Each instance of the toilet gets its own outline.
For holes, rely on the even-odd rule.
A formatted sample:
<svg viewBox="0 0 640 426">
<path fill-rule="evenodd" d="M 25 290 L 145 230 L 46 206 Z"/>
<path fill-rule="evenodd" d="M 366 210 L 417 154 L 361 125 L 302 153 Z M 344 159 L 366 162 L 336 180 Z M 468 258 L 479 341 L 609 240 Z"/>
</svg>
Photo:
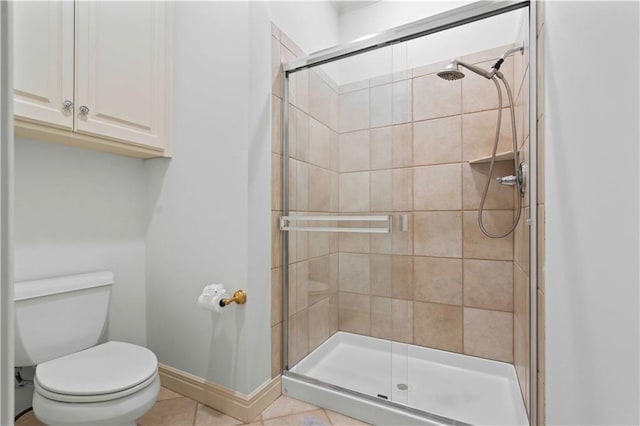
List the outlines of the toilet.
<svg viewBox="0 0 640 426">
<path fill-rule="evenodd" d="M 113 272 L 100 272 L 15 283 L 15 367 L 36 366 L 34 381 L 33 410 L 38 419 L 50 426 L 65 425 L 134 425 L 156 402 L 160 388 L 157 358 L 150 350 L 133 344 L 115 341 L 98 344 L 107 324 L 109 299 L 114 277 Z"/>
</svg>

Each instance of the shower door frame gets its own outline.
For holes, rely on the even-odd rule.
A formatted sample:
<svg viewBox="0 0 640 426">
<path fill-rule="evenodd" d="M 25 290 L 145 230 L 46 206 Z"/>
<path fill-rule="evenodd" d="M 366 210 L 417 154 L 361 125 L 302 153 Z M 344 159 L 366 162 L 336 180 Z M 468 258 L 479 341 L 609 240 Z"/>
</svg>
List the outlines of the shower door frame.
<svg viewBox="0 0 640 426">
<path fill-rule="evenodd" d="M 530 211 L 529 218 L 523 218 L 529 226 L 529 380 L 528 417 L 530 426 L 537 424 L 537 276 L 537 231 L 538 227 L 537 206 L 537 71 L 537 1 L 480 1 L 385 31 L 371 38 L 329 48 L 283 64 L 284 80 L 282 110 L 282 166 L 283 186 L 282 194 L 283 216 L 289 216 L 289 76 L 296 72 L 439 32 L 483 19 L 523 8 L 528 8 L 529 23 L 529 167 L 527 183 L 529 187 Z M 282 240 L 283 269 L 282 274 L 283 319 L 282 350 L 283 370 L 282 375 L 324 389 L 337 392 L 414 415 L 443 424 L 459 425 L 463 423 L 402 404 L 377 398 L 290 371 L 288 351 L 289 343 L 289 246 L 288 231 L 282 231 L 284 236 Z"/>
</svg>

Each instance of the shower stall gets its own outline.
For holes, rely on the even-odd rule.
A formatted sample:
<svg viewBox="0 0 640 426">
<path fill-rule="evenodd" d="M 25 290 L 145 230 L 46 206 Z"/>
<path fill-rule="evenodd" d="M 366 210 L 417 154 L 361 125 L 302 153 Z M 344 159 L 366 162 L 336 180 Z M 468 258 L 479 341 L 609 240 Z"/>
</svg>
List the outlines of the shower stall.
<svg viewBox="0 0 640 426">
<path fill-rule="evenodd" d="M 287 36 L 274 28 L 273 49 L 283 63 L 282 80 L 274 80 L 272 165 L 277 176 L 272 182 L 274 236 L 272 286 L 275 293 L 272 316 L 273 374 L 282 373 L 283 393 L 374 424 L 500 424 L 519 425 L 536 424 L 536 363 L 536 212 L 535 206 L 536 160 L 535 107 L 535 36 L 535 3 L 516 1 L 474 3 L 307 56 Z M 512 38 L 500 41 L 474 39 L 473 33 L 508 26 Z"/>
</svg>

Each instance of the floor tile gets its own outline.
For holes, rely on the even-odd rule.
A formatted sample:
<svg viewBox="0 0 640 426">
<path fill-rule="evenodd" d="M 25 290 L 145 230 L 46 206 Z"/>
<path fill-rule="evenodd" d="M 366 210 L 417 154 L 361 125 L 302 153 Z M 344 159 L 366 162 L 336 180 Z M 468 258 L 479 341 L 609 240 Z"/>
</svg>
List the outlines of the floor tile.
<svg viewBox="0 0 640 426">
<path fill-rule="evenodd" d="M 283 395 L 262 412 L 262 417 L 266 425 L 266 420 L 269 419 L 316 410 L 319 408 L 315 406 Z"/>
<path fill-rule="evenodd" d="M 195 422 L 195 426 L 229 426 L 242 424 L 242 422 L 236 419 L 204 405 L 198 404 Z"/>
<path fill-rule="evenodd" d="M 324 411 L 325 410 L 318 409 L 318 410 L 295 414 L 282 417 L 272 418 L 263 422 L 264 426 L 330 426 L 331 422 Z"/>
<path fill-rule="evenodd" d="M 16 426 L 45 426 L 44 423 L 40 422 L 35 416 L 35 415 L 32 410 L 22 415 L 15 423 Z"/>
<path fill-rule="evenodd" d="M 331 422 L 335 426 L 354 426 L 367 425 L 369 424 L 360 421 L 329 410 L 325 410 L 325 411 Z"/>
<path fill-rule="evenodd" d="M 157 401 L 161 401 L 169 399 L 179 398 L 183 397 L 183 396 L 167 388 L 163 387 L 161 387 L 159 395 Z"/>
<path fill-rule="evenodd" d="M 195 418 L 197 402 L 186 398 L 176 398 L 157 402 L 154 406 L 145 416 L 138 420 L 138 426 L 192 426 Z"/>
<path fill-rule="evenodd" d="M 282 395 L 249 424 L 244 424 L 240 421 L 211 408 L 198 403 L 175 392 L 163 387 L 160 392 L 157 403 L 144 417 L 138 420 L 138 426 L 232 426 L 240 425 L 257 426 L 357 426 L 368 424 L 335 412 L 321 409 L 313 405 Z M 16 426 L 46 426 L 37 419 L 32 411 L 25 414 L 16 422 Z"/>
</svg>

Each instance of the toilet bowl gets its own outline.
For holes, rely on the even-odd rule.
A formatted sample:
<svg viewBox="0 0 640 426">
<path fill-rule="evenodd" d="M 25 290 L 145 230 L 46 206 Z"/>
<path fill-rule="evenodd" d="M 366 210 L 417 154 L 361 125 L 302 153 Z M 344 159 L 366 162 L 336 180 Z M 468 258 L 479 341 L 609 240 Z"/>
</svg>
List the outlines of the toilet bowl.
<svg viewBox="0 0 640 426">
<path fill-rule="evenodd" d="M 34 381 L 35 389 L 33 403 L 34 412 L 39 419 L 49 425 L 135 425 L 137 419 L 143 416 L 155 403 L 160 387 L 156 358 L 152 352 L 144 348 L 126 343 L 113 341 L 76 353 L 37 365 Z"/>
<path fill-rule="evenodd" d="M 115 341 L 97 344 L 106 322 L 110 286 L 113 282 L 113 273 L 102 272 L 19 283 L 15 284 L 16 318 L 16 366 L 37 365 L 34 380 L 33 411 L 38 419 L 50 426 L 75 425 L 133 425 L 155 404 L 160 388 L 157 357 L 150 350 L 133 344 Z"/>
</svg>

